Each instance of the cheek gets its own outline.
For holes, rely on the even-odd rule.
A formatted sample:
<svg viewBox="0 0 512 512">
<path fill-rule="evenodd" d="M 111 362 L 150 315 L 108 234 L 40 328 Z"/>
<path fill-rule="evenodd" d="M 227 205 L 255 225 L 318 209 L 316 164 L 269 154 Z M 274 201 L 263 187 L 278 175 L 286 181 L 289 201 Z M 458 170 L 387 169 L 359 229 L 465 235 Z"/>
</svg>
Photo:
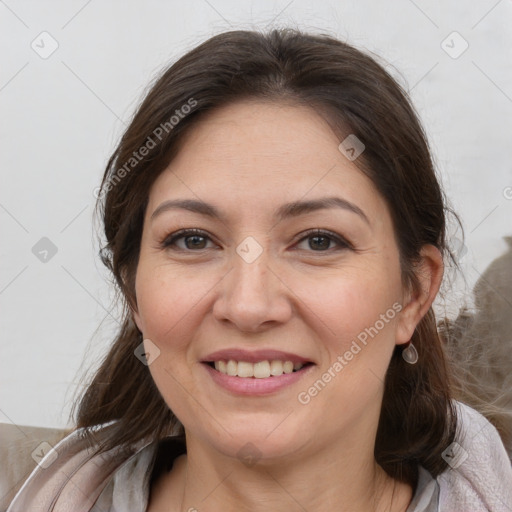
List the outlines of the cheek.
<svg viewBox="0 0 512 512">
<path fill-rule="evenodd" d="M 318 324 L 325 326 L 323 331 L 336 339 L 342 348 L 345 343 L 355 337 L 366 329 L 378 323 L 377 327 L 383 331 L 394 324 L 396 313 L 392 306 L 400 297 L 400 288 L 391 272 L 379 271 L 374 265 L 373 268 L 355 268 L 350 272 L 343 272 L 326 276 L 322 279 L 303 279 L 300 288 L 300 293 L 306 305 L 318 318 Z M 384 315 L 385 326 L 382 326 L 381 316 Z"/>
<path fill-rule="evenodd" d="M 329 380 L 329 390 L 316 404 L 320 406 L 333 400 L 340 404 L 352 403 L 354 399 L 364 403 L 382 390 L 384 379 L 396 342 L 395 330 L 398 313 L 401 308 L 398 277 L 388 266 L 388 272 L 384 271 L 376 264 L 334 276 L 322 283 L 311 284 L 310 290 L 302 289 L 308 301 L 307 306 L 319 316 L 313 329 L 319 336 L 324 353 L 321 364 L 322 376 Z M 333 406 L 333 415 L 339 414 L 339 409 Z"/>
<path fill-rule="evenodd" d="M 183 422 L 188 423 L 201 414 L 197 404 L 191 397 L 199 394 L 191 375 L 189 363 L 190 356 L 189 351 L 191 338 L 196 330 L 202 302 L 213 285 L 207 277 L 198 273 L 193 275 L 182 269 L 173 268 L 169 265 L 149 266 L 142 263 L 137 274 L 136 288 L 139 313 L 144 327 L 143 335 L 159 348 L 159 355 L 149 367 L 152 377 L 164 400 L 176 416 Z M 189 390 L 184 394 L 184 389 Z"/>
<path fill-rule="evenodd" d="M 187 325 L 194 318 L 194 312 L 200 310 L 202 302 L 206 300 L 209 292 L 218 280 L 211 273 L 199 272 L 191 272 L 182 267 L 178 269 L 172 265 L 162 264 L 153 266 L 148 262 L 141 262 L 137 274 L 136 289 L 138 309 L 144 329 L 144 336 L 151 339 L 163 349 L 172 341 L 172 347 L 177 350 L 186 340 L 181 341 Z"/>
<path fill-rule="evenodd" d="M 299 400 L 309 400 L 314 403 L 322 417 L 333 418 L 333 425 L 337 422 L 341 414 L 363 414 L 365 405 L 380 396 L 383 390 L 386 372 L 395 346 L 395 331 L 398 314 L 402 307 L 399 300 L 399 286 L 390 278 L 368 271 L 364 273 L 355 273 L 349 277 L 345 275 L 343 279 L 331 279 L 321 292 L 311 289 L 309 294 L 303 288 L 304 296 L 308 298 L 307 307 L 315 312 L 317 319 L 314 327 L 324 351 L 318 375 L 304 386 Z M 319 379 L 326 384 L 324 393 L 324 384 L 317 384 Z M 347 406 L 352 413 L 347 413 Z"/>
</svg>

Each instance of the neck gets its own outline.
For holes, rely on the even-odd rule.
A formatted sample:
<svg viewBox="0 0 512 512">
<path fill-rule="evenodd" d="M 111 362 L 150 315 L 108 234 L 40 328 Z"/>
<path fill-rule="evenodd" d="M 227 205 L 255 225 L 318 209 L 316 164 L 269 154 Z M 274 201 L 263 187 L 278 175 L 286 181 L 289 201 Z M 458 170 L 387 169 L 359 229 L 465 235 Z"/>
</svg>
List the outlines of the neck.
<svg viewBox="0 0 512 512">
<path fill-rule="evenodd" d="M 371 452 L 362 452 L 354 447 L 344 451 L 331 449 L 325 453 L 311 453 L 306 457 L 289 457 L 287 461 L 258 461 L 252 466 L 243 464 L 240 460 L 217 453 L 193 439 L 187 438 L 187 454 L 177 460 L 172 472 L 172 484 L 165 487 L 173 494 L 166 497 L 167 508 L 171 502 L 182 505 L 170 510 L 183 511 L 206 510 L 214 512 L 230 510 L 258 512 L 274 510 L 330 512 L 334 509 L 340 512 L 397 512 L 406 510 L 412 495 L 410 486 L 396 481 L 389 477 L 375 461 Z"/>
</svg>

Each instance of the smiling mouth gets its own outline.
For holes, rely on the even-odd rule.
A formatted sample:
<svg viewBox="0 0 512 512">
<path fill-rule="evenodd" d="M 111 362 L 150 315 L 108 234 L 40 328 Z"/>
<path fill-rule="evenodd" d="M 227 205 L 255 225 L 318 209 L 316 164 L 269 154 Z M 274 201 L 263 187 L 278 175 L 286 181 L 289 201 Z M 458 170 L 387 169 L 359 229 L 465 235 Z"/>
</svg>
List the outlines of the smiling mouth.
<svg viewBox="0 0 512 512">
<path fill-rule="evenodd" d="M 209 361 L 204 363 L 223 374 L 234 377 L 259 379 L 280 376 L 284 374 L 296 373 L 314 364 L 309 362 L 303 363 L 293 363 L 292 361 L 270 360 L 265 360 L 254 363 L 243 361 L 227 360 L 221 360 L 217 361 Z"/>
</svg>

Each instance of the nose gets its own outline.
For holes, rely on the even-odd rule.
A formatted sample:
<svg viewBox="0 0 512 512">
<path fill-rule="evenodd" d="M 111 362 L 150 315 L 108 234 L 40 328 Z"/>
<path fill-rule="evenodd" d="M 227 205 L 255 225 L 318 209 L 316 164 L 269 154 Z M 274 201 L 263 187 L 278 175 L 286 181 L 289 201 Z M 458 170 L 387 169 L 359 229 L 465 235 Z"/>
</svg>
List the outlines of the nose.
<svg viewBox="0 0 512 512">
<path fill-rule="evenodd" d="M 280 278 L 277 268 L 269 259 L 267 250 L 263 249 L 261 255 L 254 261 L 246 260 L 237 253 L 233 254 L 233 265 L 232 269 L 219 285 L 220 289 L 213 310 L 214 317 L 219 321 L 231 324 L 243 332 L 259 332 L 286 323 L 292 315 L 292 304 L 288 295 L 289 290 Z"/>
</svg>

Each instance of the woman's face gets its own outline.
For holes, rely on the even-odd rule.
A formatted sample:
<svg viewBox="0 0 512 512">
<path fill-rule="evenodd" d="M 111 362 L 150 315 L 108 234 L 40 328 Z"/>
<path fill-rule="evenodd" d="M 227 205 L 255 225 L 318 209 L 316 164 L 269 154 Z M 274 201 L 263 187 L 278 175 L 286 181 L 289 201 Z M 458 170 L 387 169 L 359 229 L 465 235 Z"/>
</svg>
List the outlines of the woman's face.
<svg viewBox="0 0 512 512">
<path fill-rule="evenodd" d="M 133 312 L 149 353 L 156 356 L 148 367 L 164 399 L 185 427 L 187 436 L 230 456 L 268 458 L 305 455 L 343 443 L 374 453 L 367 439 L 375 436 L 382 398 L 385 372 L 396 344 L 407 342 L 414 329 L 399 312 L 406 297 L 402 289 L 398 252 L 388 207 L 372 183 L 338 148 L 340 141 L 313 109 L 256 102 L 242 102 L 214 112 L 191 131 L 177 157 L 159 177 L 150 191 L 136 278 L 137 312 Z M 185 229 L 198 231 L 174 238 L 172 234 Z M 291 365 L 301 369 L 288 374 Z M 184 206 L 169 203 L 189 201 Z"/>
</svg>

